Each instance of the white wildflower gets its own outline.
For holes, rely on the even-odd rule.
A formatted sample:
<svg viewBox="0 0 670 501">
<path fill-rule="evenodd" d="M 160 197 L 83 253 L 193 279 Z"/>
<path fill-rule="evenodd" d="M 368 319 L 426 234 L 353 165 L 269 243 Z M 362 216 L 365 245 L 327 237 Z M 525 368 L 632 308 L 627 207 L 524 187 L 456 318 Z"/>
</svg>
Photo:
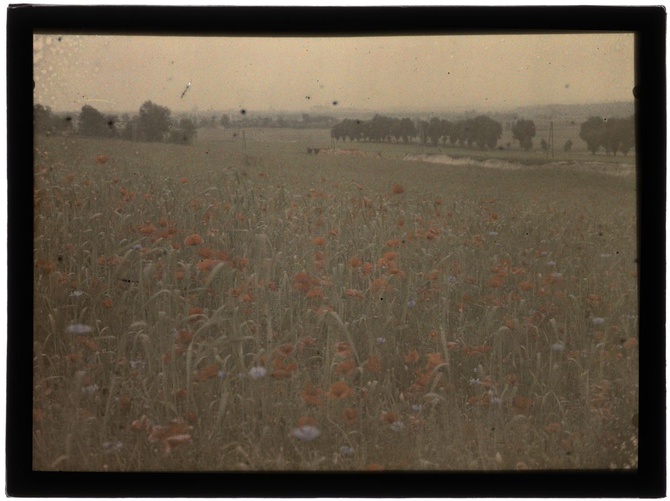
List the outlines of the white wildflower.
<svg viewBox="0 0 670 501">
<path fill-rule="evenodd" d="M 393 421 L 395 422 L 391 423 L 390 428 L 395 432 L 399 432 L 403 430 L 405 426 L 403 422 L 401 421 Z"/>
<path fill-rule="evenodd" d="M 107 441 L 102 444 L 102 448 L 104 453 L 107 454 L 120 451 L 123 447 L 123 443 L 119 441 Z"/>
<path fill-rule="evenodd" d="M 551 350 L 555 352 L 560 352 L 564 351 L 565 347 L 565 346 L 562 342 L 558 342 L 551 345 Z"/>
<path fill-rule="evenodd" d="M 136 360 L 128 362 L 132 370 L 141 370 L 145 368 L 146 366 L 146 362 L 142 360 Z"/>
<path fill-rule="evenodd" d="M 263 377 L 267 374 L 267 370 L 263 367 L 259 366 L 253 366 L 249 371 L 249 376 L 253 379 L 259 379 Z"/>
<path fill-rule="evenodd" d="M 302 441 L 312 441 L 320 436 L 320 430 L 316 426 L 308 425 L 304 425 L 297 428 L 293 429 L 290 434 L 295 438 Z"/>
<path fill-rule="evenodd" d="M 592 323 L 595 325 L 601 325 L 605 323 L 605 319 L 601 317 L 596 317 L 592 318 Z"/>
<path fill-rule="evenodd" d="M 341 455 L 344 457 L 351 457 L 355 454 L 355 450 L 353 448 L 346 446 L 340 446 L 339 450 Z"/>
<path fill-rule="evenodd" d="M 82 393 L 86 395 L 91 395 L 96 392 L 99 388 L 100 387 L 96 384 L 92 384 L 92 385 L 85 386 L 81 388 Z"/>
<path fill-rule="evenodd" d="M 70 334 L 78 335 L 87 334 L 91 333 L 93 331 L 93 327 L 83 324 L 71 324 L 66 328 L 66 332 Z"/>
</svg>

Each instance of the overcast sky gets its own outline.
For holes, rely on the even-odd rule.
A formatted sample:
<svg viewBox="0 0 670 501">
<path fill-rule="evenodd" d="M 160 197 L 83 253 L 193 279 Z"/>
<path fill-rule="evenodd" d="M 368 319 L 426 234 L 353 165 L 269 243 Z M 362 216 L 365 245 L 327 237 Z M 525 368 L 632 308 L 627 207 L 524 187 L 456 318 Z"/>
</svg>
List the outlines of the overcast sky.
<svg viewBox="0 0 670 501">
<path fill-rule="evenodd" d="M 137 111 L 144 101 L 150 100 L 174 111 L 246 109 L 250 112 L 271 110 L 314 111 L 313 106 L 366 109 L 380 112 L 393 109 L 474 109 L 484 111 L 524 105 L 631 101 L 634 82 L 634 34 L 514 35 L 492 35 L 336 38 L 224 38 L 62 35 L 34 35 L 35 101 L 58 111 L 78 111 L 85 103 L 103 111 Z M 189 82 L 188 92 L 181 97 Z"/>
</svg>

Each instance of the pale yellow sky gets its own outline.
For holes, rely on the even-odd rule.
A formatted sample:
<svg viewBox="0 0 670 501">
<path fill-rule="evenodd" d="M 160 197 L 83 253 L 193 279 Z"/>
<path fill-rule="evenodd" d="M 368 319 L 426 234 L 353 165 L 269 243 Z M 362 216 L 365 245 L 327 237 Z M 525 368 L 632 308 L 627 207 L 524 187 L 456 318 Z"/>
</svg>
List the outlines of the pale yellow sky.
<svg viewBox="0 0 670 501">
<path fill-rule="evenodd" d="M 102 111 L 137 111 L 144 101 L 151 100 L 174 111 L 247 109 L 251 112 L 268 110 L 313 111 L 312 106 L 352 108 L 380 111 L 402 108 L 427 110 L 472 109 L 483 111 L 523 105 L 631 101 L 634 82 L 634 35 L 630 33 L 613 34 L 519 35 L 488 35 L 331 38 L 248 38 L 45 35 L 34 35 L 35 101 L 58 111 L 78 111 L 86 103 Z M 189 81 L 191 85 L 184 97 L 180 97 Z"/>
</svg>

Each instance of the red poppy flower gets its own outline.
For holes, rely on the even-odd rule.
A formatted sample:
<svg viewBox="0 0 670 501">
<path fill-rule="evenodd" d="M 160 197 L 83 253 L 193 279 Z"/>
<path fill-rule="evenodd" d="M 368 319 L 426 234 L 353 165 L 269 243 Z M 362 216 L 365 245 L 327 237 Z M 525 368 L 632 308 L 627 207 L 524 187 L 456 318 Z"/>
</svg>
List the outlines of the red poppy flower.
<svg viewBox="0 0 670 501">
<path fill-rule="evenodd" d="M 339 400 L 347 398 L 353 395 L 353 389 L 347 385 L 344 381 L 339 381 L 331 385 L 329 395 L 331 398 Z"/>
<path fill-rule="evenodd" d="M 420 356 L 418 352 L 415 350 L 413 350 L 404 355 L 404 359 L 407 364 L 413 364 L 415 363 L 419 360 Z"/>
<path fill-rule="evenodd" d="M 380 373 L 382 370 L 382 363 L 381 358 L 377 355 L 370 355 L 367 362 L 367 370 L 372 373 Z"/>
<path fill-rule="evenodd" d="M 302 400 L 307 404 L 313 406 L 320 406 L 323 402 L 321 398 L 323 390 L 310 384 L 308 384 L 302 392 L 301 395 Z"/>
<path fill-rule="evenodd" d="M 353 257 L 348 260 L 348 265 L 352 268 L 357 268 L 361 266 L 362 264 L 362 260 L 356 257 Z"/>
<path fill-rule="evenodd" d="M 192 234 L 187 237 L 184 241 L 184 245 L 187 246 L 196 246 L 201 245 L 204 241 L 202 237 L 200 235 L 196 234 Z"/>
<path fill-rule="evenodd" d="M 307 426 L 317 426 L 317 422 L 316 419 L 311 416 L 300 416 L 297 421 L 297 425 L 298 427 Z"/>
<path fill-rule="evenodd" d="M 295 348 L 293 344 L 288 343 L 280 346 L 276 348 L 273 352 L 273 357 L 279 359 L 283 359 L 289 356 L 293 352 Z"/>
<path fill-rule="evenodd" d="M 388 424 L 392 424 L 400 420 L 400 419 L 396 413 L 392 412 L 383 412 L 380 417 L 380 419 L 383 423 Z"/>
<path fill-rule="evenodd" d="M 430 353 L 426 355 L 428 361 L 425 367 L 426 371 L 431 371 L 440 365 L 445 364 L 443 357 L 441 353 Z"/>
<path fill-rule="evenodd" d="M 214 363 L 203 368 L 198 371 L 195 377 L 195 381 L 202 382 L 207 380 L 212 379 L 217 377 L 219 373 L 219 369 L 218 364 Z"/>
<path fill-rule="evenodd" d="M 339 342 L 335 344 L 336 355 L 343 359 L 346 359 L 352 356 L 353 352 L 351 346 L 346 342 Z"/>
<path fill-rule="evenodd" d="M 530 398 L 521 396 L 515 396 L 512 400 L 512 408 L 516 414 L 527 414 L 532 406 L 534 401 Z"/>
<path fill-rule="evenodd" d="M 337 374 L 350 375 L 354 373 L 356 369 L 356 365 L 354 361 L 350 359 L 341 362 L 336 366 L 335 371 Z"/>
<path fill-rule="evenodd" d="M 345 408 L 343 411 L 342 416 L 345 423 L 349 425 L 354 424 L 357 422 L 358 414 L 358 410 L 354 408 Z"/>
<path fill-rule="evenodd" d="M 532 282 L 528 281 L 524 281 L 519 283 L 518 288 L 522 291 L 529 291 L 533 289 L 534 288 L 534 284 Z"/>
</svg>

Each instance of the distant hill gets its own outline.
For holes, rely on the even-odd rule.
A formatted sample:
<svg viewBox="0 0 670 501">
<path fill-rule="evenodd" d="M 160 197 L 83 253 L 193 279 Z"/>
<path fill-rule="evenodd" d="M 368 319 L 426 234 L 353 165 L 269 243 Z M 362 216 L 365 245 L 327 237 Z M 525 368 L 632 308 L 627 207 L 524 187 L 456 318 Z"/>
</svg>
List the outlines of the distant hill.
<svg viewBox="0 0 670 501">
<path fill-rule="evenodd" d="M 593 103 L 591 104 L 561 104 L 541 105 L 517 107 L 509 111 L 521 118 L 532 119 L 572 119 L 585 120 L 593 116 L 599 116 L 604 118 L 613 117 L 627 117 L 635 113 L 635 105 L 633 101 L 629 102 Z"/>
</svg>

